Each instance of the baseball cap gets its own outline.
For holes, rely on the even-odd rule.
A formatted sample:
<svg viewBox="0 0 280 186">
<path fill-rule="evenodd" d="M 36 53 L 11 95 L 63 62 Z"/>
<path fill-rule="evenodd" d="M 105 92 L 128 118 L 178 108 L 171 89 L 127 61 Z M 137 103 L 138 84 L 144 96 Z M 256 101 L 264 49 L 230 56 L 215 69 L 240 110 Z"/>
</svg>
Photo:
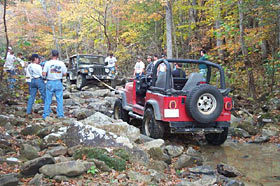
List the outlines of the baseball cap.
<svg viewBox="0 0 280 186">
<path fill-rule="evenodd" d="M 59 56 L 59 52 L 56 50 L 52 50 L 51 54 L 53 55 L 51 56 Z"/>
<path fill-rule="evenodd" d="M 40 58 L 38 54 L 32 54 L 31 59 L 32 60 L 34 60 L 36 58 Z"/>
<path fill-rule="evenodd" d="M 9 46 L 8 49 L 11 50 L 12 50 L 12 47 Z"/>
</svg>

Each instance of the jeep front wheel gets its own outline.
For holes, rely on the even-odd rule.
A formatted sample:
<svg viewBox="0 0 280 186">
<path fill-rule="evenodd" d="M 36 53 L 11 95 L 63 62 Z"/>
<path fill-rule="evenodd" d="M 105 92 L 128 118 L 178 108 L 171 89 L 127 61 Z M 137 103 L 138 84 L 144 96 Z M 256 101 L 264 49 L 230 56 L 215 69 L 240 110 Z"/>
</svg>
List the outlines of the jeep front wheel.
<svg viewBox="0 0 280 186">
<path fill-rule="evenodd" d="M 128 111 L 124 110 L 122 106 L 122 103 L 120 99 L 117 99 L 114 106 L 114 110 L 113 113 L 114 119 L 121 119 L 126 122 L 129 122 L 130 116 L 129 118 Z"/>
<path fill-rule="evenodd" d="M 223 128 L 223 132 L 221 133 L 215 133 L 205 134 L 206 139 L 209 144 L 214 145 L 219 145 L 223 144 L 226 140 L 228 135 L 228 127 L 224 127 L 226 128 Z"/>
<path fill-rule="evenodd" d="M 189 115 L 191 115 L 194 120 L 200 123 L 209 123 L 215 121 L 220 115 L 223 109 L 224 102 L 223 101 L 223 97 L 221 93 L 220 93 L 218 89 L 210 85 L 204 84 L 203 84 L 194 88 L 187 97 L 186 104 L 186 109 Z"/>
<path fill-rule="evenodd" d="M 142 133 L 147 136 L 149 137 L 156 138 L 162 138 L 164 135 L 164 128 L 161 122 L 156 120 L 154 114 L 154 112 L 152 108 L 145 109 L 144 116 L 142 124 Z"/>
<path fill-rule="evenodd" d="M 76 85 L 78 90 L 81 90 L 83 86 L 84 87 L 86 84 L 86 80 L 85 75 L 80 74 L 77 76 Z"/>
</svg>

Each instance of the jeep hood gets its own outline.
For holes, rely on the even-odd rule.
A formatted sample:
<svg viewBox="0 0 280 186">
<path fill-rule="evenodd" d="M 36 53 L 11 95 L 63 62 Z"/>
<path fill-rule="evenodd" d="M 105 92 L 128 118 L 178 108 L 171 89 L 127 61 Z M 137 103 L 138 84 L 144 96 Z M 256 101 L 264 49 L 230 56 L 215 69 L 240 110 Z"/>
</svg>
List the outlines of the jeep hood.
<svg viewBox="0 0 280 186">
<path fill-rule="evenodd" d="M 100 67 L 104 67 L 104 65 L 94 64 L 83 64 L 79 65 L 79 68 L 89 68 Z"/>
</svg>

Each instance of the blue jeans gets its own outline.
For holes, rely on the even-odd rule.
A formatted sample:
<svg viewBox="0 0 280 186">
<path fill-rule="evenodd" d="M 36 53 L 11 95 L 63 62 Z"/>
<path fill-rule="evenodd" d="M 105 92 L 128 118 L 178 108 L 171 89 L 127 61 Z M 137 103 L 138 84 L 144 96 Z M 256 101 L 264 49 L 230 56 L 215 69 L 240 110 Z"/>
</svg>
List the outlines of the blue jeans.
<svg viewBox="0 0 280 186">
<path fill-rule="evenodd" d="M 27 114 L 31 114 L 33 104 L 34 104 L 35 99 L 38 89 L 40 93 L 42 98 L 43 102 L 45 101 L 45 86 L 44 82 L 42 78 L 40 78 L 34 79 L 34 77 L 31 81 L 30 88 L 30 96 L 28 100 L 27 107 Z"/>
<path fill-rule="evenodd" d="M 14 77 L 16 74 L 15 70 L 7 70 L 9 78 L 8 76 L 8 85 L 9 89 L 13 89 L 14 87 L 14 83 L 15 85 L 16 79 Z"/>
<path fill-rule="evenodd" d="M 55 94 L 57 103 L 57 107 L 56 112 L 57 110 L 57 116 L 58 118 L 62 118 L 64 117 L 63 102 L 63 85 L 61 81 L 62 80 L 53 80 L 49 81 L 49 79 L 46 84 L 46 97 L 44 106 L 44 110 L 43 117 L 44 119 L 48 116 L 50 115 L 50 106 L 52 102 L 52 98 L 53 94 Z"/>
<path fill-rule="evenodd" d="M 31 91 L 31 82 L 27 82 L 28 88 L 28 92 L 30 95 Z"/>
</svg>

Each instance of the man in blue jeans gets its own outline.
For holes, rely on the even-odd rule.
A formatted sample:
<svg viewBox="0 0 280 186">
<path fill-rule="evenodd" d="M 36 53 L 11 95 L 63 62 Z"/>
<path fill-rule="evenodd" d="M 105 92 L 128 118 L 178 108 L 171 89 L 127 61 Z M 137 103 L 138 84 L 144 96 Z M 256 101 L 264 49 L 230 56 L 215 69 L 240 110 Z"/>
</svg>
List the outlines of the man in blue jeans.
<svg viewBox="0 0 280 186">
<path fill-rule="evenodd" d="M 50 107 L 52 100 L 52 95 L 55 94 L 57 103 L 57 110 L 56 108 L 58 118 L 63 118 L 64 116 L 63 103 L 63 91 L 62 76 L 66 76 L 67 70 L 65 64 L 61 61 L 58 60 L 59 54 L 60 53 L 56 50 L 52 50 L 52 58 L 51 60 L 46 62 L 44 66 L 43 72 L 43 76 L 45 76 L 47 80 L 46 87 L 46 98 L 45 100 L 43 118 L 46 119 L 50 114 Z"/>
<path fill-rule="evenodd" d="M 37 54 L 32 54 L 31 59 L 32 63 L 28 65 L 27 70 L 29 72 L 31 80 L 30 87 L 30 94 L 27 105 L 27 114 L 31 114 L 33 104 L 34 104 L 35 99 L 38 89 L 40 93 L 43 101 L 44 103 L 45 99 L 45 86 L 44 81 L 42 77 L 42 68 L 39 64 L 40 62 L 39 55 Z"/>
</svg>

